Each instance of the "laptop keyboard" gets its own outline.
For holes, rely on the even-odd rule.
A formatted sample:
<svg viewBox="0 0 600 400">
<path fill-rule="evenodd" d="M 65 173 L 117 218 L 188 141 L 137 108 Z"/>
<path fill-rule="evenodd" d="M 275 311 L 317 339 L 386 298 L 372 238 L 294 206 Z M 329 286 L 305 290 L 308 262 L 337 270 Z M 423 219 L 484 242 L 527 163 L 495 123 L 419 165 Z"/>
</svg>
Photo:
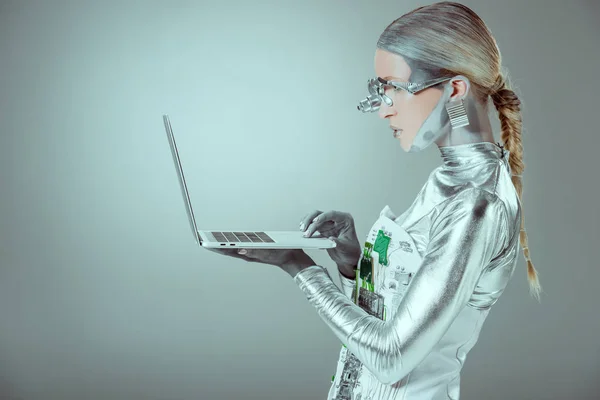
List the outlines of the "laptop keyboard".
<svg viewBox="0 0 600 400">
<path fill-rule="evenodd" d="M 269 237 L 266 233 L 262 232 L 211 232 L 215 239 L 220 242 L 235 242 L 239 243 L 242 242 L 265 243 L 274 243 L 275 241 Z"/>
</svg>

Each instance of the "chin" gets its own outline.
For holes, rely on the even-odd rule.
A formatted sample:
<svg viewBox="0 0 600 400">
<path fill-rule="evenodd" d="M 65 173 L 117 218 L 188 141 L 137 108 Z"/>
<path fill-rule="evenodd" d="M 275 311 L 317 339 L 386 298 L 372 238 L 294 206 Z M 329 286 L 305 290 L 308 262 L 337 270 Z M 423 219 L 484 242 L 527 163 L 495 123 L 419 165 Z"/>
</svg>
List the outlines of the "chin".
<svg viewBox="0 0 600 400">
<path fill-rule="evenodd" d="M 410 147 L 410 143 L 408 143 L 408 144 L 401 140 L 400 141 L 400 145 L 404 152 L 409 152 L 411 145 Z"/>
</svg>

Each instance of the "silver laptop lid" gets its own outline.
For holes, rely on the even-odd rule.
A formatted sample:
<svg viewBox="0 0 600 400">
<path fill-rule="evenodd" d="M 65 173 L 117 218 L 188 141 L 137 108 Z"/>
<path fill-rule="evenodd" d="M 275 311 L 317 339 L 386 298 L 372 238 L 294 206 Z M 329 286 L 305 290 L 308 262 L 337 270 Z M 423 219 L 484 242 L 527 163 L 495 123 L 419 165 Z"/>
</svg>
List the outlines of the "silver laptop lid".
<svg viewBox="0 0 600 400">
<path fill-rule="evenodd" d="M 179 181 L 191 228 L 194 236 L 198 245 L 201 245 L 201 239 L 199 235 L 196 223 L 185 180 L 177 148 L 168 115 L 163 115 L 163 119 L 173 158 L 179 179 Z"/>
</svg>

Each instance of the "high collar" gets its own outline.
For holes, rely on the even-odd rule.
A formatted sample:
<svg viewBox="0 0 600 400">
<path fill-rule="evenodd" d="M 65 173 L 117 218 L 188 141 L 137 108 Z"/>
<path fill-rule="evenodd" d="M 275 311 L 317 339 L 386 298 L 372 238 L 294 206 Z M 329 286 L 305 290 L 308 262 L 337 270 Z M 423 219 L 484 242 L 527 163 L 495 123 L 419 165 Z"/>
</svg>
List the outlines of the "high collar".
<svg viewBox="0 0 600 400">
<path fill-rule="evenodd" d="M 498 160 L 504 158 L 508 159 L 509 152 L 504 149 L 502 145 L 489 142 L 479 142 L 460 145 L 439 147 L 444 166 L 449 167 L 468 167 L 477 165 L 483 162 Z"/>
</svg>

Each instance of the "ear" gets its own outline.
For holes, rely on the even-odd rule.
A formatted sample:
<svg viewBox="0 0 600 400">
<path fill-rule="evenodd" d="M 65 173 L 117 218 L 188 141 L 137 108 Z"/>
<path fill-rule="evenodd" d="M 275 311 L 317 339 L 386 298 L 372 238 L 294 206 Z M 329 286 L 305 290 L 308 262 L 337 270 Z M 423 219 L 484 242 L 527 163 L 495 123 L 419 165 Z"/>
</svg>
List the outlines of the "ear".
<svg viewBox="0 0 600 400">
<path fill-rule="evenodd" d="M 448 84 L 452 85 L 453 89 L 450 99 L 450 101 L 456 101 L 454 100 L 464 99 L 470 92 L 471 87 L 470 82 L 468 78 L 462 75 L 457 75 L 450 80 Z"/>
</svg>

